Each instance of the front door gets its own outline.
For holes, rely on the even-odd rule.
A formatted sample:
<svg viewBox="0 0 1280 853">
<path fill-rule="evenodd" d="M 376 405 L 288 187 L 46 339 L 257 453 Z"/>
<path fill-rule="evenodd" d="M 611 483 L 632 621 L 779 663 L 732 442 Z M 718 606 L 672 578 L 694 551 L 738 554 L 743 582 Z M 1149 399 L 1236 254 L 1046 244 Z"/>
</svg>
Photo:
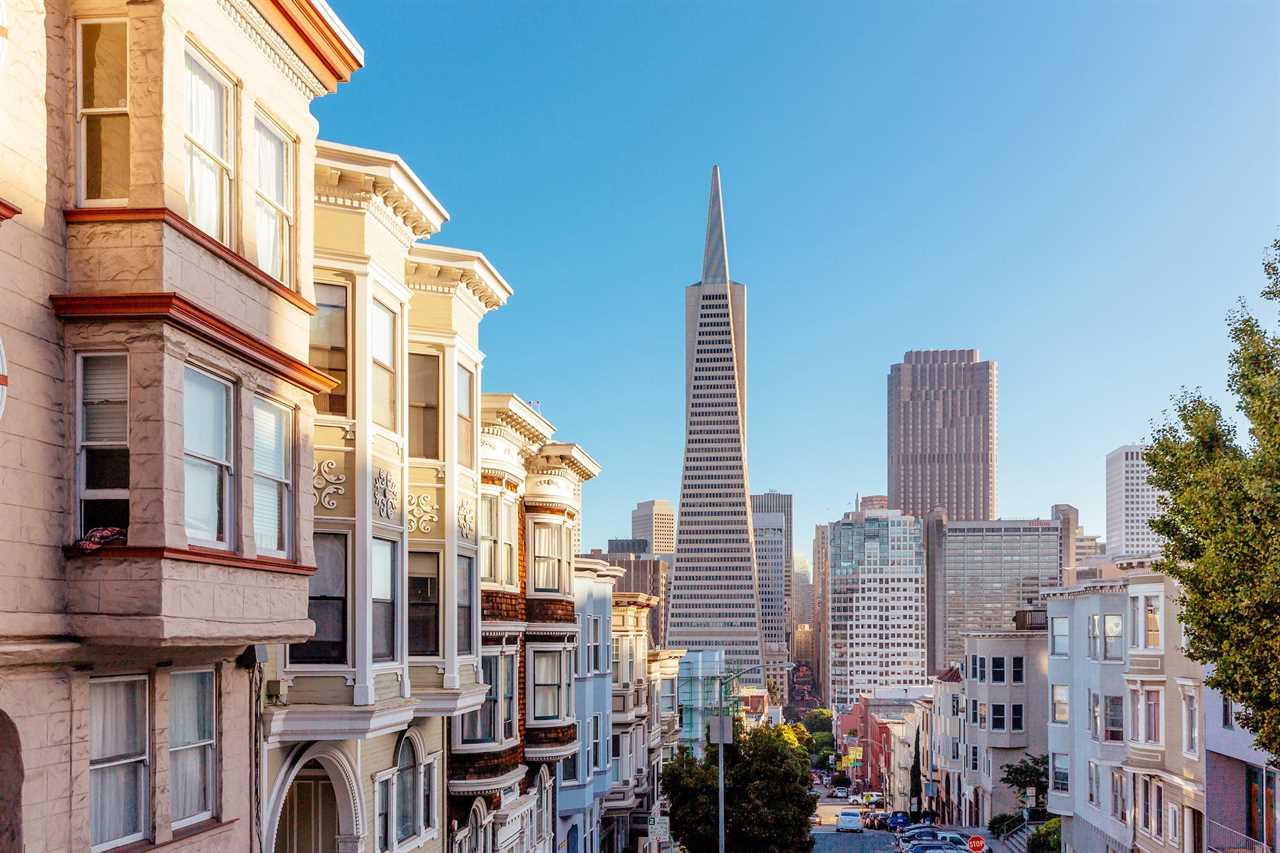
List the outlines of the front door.
<svg viewBox="0 0 1280 853">
<path fill-rule="evenodd" d="M 332 784 L 327 775 L 317 762 L 311 761 L 302 769 L 292 783 L 281 814 L 274 853 L 337 853 L 337 840 L 338 829 L 336 800 Z"/>
</svg>

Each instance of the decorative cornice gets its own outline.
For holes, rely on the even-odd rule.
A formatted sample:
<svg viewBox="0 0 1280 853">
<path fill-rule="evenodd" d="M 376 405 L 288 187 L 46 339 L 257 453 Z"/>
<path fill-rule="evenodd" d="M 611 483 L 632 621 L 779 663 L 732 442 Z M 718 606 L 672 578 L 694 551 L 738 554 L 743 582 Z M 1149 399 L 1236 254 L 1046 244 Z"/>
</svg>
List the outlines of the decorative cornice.
<svg viewBox="0 0 1280 853">
<path fill-rule="evenodd" d="M 218 5 L 249 38 L 252 43 L 281 71 L 300 93 L 309 100 L 334 90 L 326 86 L 319 78 L 299 57 L 293 49 L 249 0 L 217 0 Z"/>
<path fill-rule="evenodd" d="M 67 224 L 106 222 L 164 222 L 226 263 L 308 314 L 313 316 L 317 311 L 317 306 L 261 269 L 255 264 L 207 234 L 185 218 L 169 208 L 73 208 L 64 210 L 64 217 Z"/>
<path fill-rule="evenodd" d="M 450 794 L 469 795 L 497 794 L 509 786 L 523 779 L 527 772 L 527 766 L 522 764 L 500 776 L 483 779 L 449 779 L 448 788 Z"/>
<path fill-rule="evenodd" d="M 413 703 L 405 702 L 388 707 L 368 706 L 361 707 L 312 705 L 268 706 L 266 717 L 268 743 L 303 741 L 364 739 L 403 729 L 414 718 L 415 708 Z"/>
<path fill-rule="evenodd" d="M 574 753 L 579 749 L 580 741 L 576 738 L 569 743 L 544 746 L 532 746 L 525 744 L 524 752 L 526 760 L 541 761 L 551 761 L 564 758 Z"/>
<path fill-rule="evenodd" d="M 456 689 L 436 688 L 426 688 L 413 691 L 411 698 L 415 701 L 414 714 L 419 717 L 454 716 L 481 709 L 488 692 L 488 685 L 480 684 Z"/>
<path fill-rule="evenodd" d="M 166 322 L 236 354 L 278 377 L 312 394 L 324 393 L 337 386 L 338 381 L 287 353 L 264 342 L 261 338 L 225 321 L 180 295 L 172 292 L 131 292 L 108 294 L 76 294 L 54 295 L 50 297 L 56 314 L 65 321 L 91 321 L 109 319 L 151 319 Z"/>
<path fill-rule="evenodd" d="M 84 553 L 72 547 L 64 547 L 64 555 L 69 559 L 168 559 L 264 571 L 292 574 L 313 575 L 317 568 L 292 561 L 266 557 L 249 558 L 228 552 L 223 552 L 211 549 L 132 546 L 121 546 L 106 546 L 94 552 Z"/>
</svg>

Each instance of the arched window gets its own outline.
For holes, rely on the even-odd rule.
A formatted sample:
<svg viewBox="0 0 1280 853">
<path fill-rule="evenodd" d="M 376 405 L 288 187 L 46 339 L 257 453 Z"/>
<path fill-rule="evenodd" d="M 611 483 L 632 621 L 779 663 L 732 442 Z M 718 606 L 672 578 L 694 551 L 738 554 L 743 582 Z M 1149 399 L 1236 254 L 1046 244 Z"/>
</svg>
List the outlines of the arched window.
<svg viewBox="0 0 1280 853">
<path fill-rule="evenodd" d="M 407 737 L 402 739 L 397 755 L 396 788 L 396 837 L 398 842 L 403 842 L 416 835 L 420 822 L 420 807 L 422 799 L 418 789 L 419 777 L 416 758 L 411 740 Z"/>
<path fill-rule="evenodd" d="M 468 835 L 466 853 L 480 853 L 484 850 L 480 843 L 481 824 L 479 811 L 473 807 L 468 823 Z"/>
</svg>

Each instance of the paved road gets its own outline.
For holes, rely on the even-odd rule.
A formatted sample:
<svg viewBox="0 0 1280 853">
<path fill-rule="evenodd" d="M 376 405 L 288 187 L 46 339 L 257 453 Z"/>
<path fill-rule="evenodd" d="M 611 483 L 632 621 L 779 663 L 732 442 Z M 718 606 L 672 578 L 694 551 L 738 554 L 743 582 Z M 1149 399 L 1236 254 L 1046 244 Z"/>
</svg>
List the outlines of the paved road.
<svg viewBox="0 0 1280 853">
<path fill-rule="evenodd" d="M 815 839 L 815 853 L 889 853 L 894 850 L 893 835 L 885 831 L 869 830 L 859 833 L 837 833 L 834 829 L 837 815 L 840 811 L 850 808 L 847 802 L 830 798 L 823 798 L 818 804 L 818 813 L 822 818 L 822 825 L 812 827 L 812 833 Z"/>
</svg>

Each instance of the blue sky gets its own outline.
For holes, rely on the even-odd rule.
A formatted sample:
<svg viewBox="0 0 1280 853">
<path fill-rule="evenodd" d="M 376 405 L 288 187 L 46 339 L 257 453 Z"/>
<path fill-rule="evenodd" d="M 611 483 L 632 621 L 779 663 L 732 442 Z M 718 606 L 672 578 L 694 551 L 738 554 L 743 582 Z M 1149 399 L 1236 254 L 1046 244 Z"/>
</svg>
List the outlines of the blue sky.
<svg viewBox="0 0 1280 853">
<path fill-rule="evenodd" d="M 366 50 L 366 67 L 337 94 L 314 103 L 324 138 L 400 153 L 453 215 L 437 241 L 484 251 L 516 290 L 512 301 L 482 324 L 486 387 L 536 399 L 565 439 L 579 441 L 605 468 L 586 491 L 584 548 L 629 533 L 629 510 L 638 499 L 677 498 L 683 438 L 683 288 L 699 276 L 710 166 L 722 165 L 731 274 L 749 287 L 749 456 L 753 491 L 774 488 L 796 494 L 796 548 L 807 555 L 814 523 L 838 518 L 855 496 L 885 490 L 885 383 L 888 366 L 910 348 L 976 347 L 999 364 L 999 511 L 1004 518 L 1044 515 L 1055 501 L 1075 503 L 1091 533 L 1104 530 L 1104 455 L 1119 444 L 1143 438 L 1182 385 L 1224 396 L 1226 314 L 1241 295 L 1257 306 L 1263 252 L 1280 225 L 1280 6 L 1270 2 L 976 3 L 376 2 L 330 0 Z"/>
</svg>

